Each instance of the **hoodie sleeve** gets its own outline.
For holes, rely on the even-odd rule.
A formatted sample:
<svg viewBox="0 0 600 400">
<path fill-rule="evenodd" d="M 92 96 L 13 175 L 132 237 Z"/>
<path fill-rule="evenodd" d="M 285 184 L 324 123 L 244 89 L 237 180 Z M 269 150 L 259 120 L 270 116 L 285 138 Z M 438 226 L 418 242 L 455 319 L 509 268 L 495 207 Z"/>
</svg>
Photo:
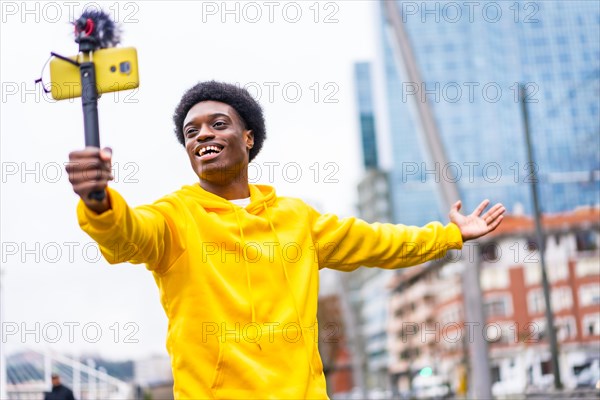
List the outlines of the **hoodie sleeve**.
<svg viewBox="0 0 600 400">
<path fill-rule="evenodd" d="M 449 249 L 461 249 L 463 242 L 459 228 L 451 222 L 445 226 L 438 222 L 432 222 L 422 227 L 389 224 L 385 223 L 368 223 L 363 220 L 352 217 L 341 219 L 334 215 L 328 214 L 321 215 L 311 209 L 312 234 L 316 250 L 320 268 L 329 268 L 344 271 L 351 271 L 361 266 L 376 267 L 391 269 L 415 265 L 443 257 Z"/>
<path fill-rule="evenodd" d="M 136 264 L 141 263 L 146 263 L 149 270 L 163 272 L 183 253 L 184 245 L 178 227 L 174 204 L 164 199 L 153 204 L 134 208 L 130 208 L 118 192 L 108 187 L 107 192 L 110 199 L 111 209 L 101 214 L 97 214 L 91 210 L 80 200 L 77 209 L 78 222 L 81 228 L 93 239 L 97 242 L 103 255 L 110 264 L 129 262 Z"/>
</svg>

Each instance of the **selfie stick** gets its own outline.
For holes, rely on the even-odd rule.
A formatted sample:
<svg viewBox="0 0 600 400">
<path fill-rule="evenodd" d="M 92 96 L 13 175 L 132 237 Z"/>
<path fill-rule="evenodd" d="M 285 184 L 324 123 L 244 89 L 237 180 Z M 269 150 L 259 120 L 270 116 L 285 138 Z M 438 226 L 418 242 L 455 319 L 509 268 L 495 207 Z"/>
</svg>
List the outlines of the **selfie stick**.
<svg viewBox="0 0 600 400">
<path fill-rule="evenodd" d="M 95 69 L 93 61 L 93 52 L 101 48 L 112 47 L 119 43 L 118 31 L 114 23 L 109 16 L 101 11 L 85 11 L 79 19 L 74 22 L 75 28 L 75 40 L 79 45 L 79 52 L 84 55 L 88 55 L 84 62 L 80 62 L 80 74 L 82 89 L 82 105 L 84 121 L 84 125 L 85 145 L 100 148 L 99 127 L 98 109 L 97 108 L 98 95 L 96 81 Z M 99 201 L 102 201 L 105 197 L 105 190 L 90 193 L 89 198 Z"/>
</svg>

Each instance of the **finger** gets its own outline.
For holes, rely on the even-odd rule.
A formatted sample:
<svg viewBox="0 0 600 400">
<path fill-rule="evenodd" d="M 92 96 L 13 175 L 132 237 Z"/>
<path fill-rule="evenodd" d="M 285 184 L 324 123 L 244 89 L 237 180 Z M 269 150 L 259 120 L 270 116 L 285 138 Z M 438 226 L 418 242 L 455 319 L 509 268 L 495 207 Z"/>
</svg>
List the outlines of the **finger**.
<svg viewBox="0 0 600 400">
<path fill-rule="evenodd" d="M 107 171 L 111 169 L 110 163 L 105 162 L 97 158 L 83 158 L 75 161 L 69 161 L 65 166 L 67 172 L 72 172 L 74 173 L 96 169 L 107 170 Z"/>
<path fill-rule="evenodd" d="M 109 181 L 114 179 L 114 178 L 111 171 L 101 170 L 96 170 L 94 171 L 88 171 L 84 172 L 83 176 L 83 180 L 92 181 L 103 181 L 101 180 Z"/>
<path fill-rule="evenodd" d="M 84 158 L 98 158 L 100 151 L 100 149 L 96 147 L 86 147 L 85 149 L 81 150 L 74 151 L 70 153 L 69 154 L 69 159 L 74 160 L 76 160 Z"/>
<path fill-rule="evenodd" d="M 107 147 L 103 149 L 102 149 L 99 154 L 102 161 L 106 161 L 110 162 L 112 157 L 112 148 L 108 147 Z"/>
<path fill-rule="evenodd" d="M 114 178 L 111 170 L 106 169 L 94 168 L 88 168 L 80 170 L 69 171 L 68 176 L 69 182 L 72 184 L 76 184 L 82 182 L 88 181 L 109 180 L 113 180 Z"/>
<path fill-rule="evenodd" d="M 489 205 L 490 201 L 487 199 L 483 201 L 482 201 L 479 205 L 473 212 L 471 215 L 478 216 L 480 216 L 484 209 Z"/>
<path fill-rule="evenodd" d="M 486 212 L 483 217 L 486 221 L 486 222 L 494 219 L 503 214 L 506 210 L 504 206 L 502 204 L 498 203 L 499 204 L 494 205 L 491 209 Z"/>
<path fill-rule="evenodd" d="M 96 170 L 89 170 L 78 174 L 74 174 L 70 178 L 71 184 L 77 184 L 85 182 L 91 182 L 108 181 L 113 180 L 113 176 L 110 171 Z"/>
<path fill-rule="evenodd" d="M 82 158 L 75 161 L 69 161 L 65 166 L 67 172 L 74 172 L 74 173 L 95 168 L 101 168 L 103 163 L 99 159 L 95 158 L 91 158 L 87 157 L 88 158 Z"/>
<path fill-rule="evenodd" d="M 504 218 L 503 215 L 501 215 L 499 216 L 489 224 L 488 225 L 488 233 L 493 231 L 499 226 L 503 219 Z"/>
</svg>

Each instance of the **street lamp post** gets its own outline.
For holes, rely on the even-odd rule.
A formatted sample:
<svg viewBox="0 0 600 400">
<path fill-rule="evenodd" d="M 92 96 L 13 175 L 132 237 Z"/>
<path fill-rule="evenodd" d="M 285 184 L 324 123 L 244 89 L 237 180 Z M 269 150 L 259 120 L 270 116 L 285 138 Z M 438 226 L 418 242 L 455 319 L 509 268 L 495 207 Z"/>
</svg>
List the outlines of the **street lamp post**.
<svg viewBox="0 0 600 400">
<path fill-rule="evenodd" d="M 559 390 L 563 388 L 560 375 L 558 356 L 558 348 L 556 332 L 554 328 L 554 319 L 551 304 L 551 298 L 545 263 L 545 240 L 541 223 L 541 213 L 539 205 L 538 183 L 534 161 L 534 158 L 530 133 L 530 124 L 526 98 L 527 92 L 525 85 L 519 85 L 520 102 L 522 111 L 527 150 L 528 160 L 532 175 L 531 184 L 531 188 L 536 230 L 536 236 L 539 248 L 542 281 L 545 305 L 546 324 L 550 342 L 551 357 L 555 389 Z"/>
</svg>

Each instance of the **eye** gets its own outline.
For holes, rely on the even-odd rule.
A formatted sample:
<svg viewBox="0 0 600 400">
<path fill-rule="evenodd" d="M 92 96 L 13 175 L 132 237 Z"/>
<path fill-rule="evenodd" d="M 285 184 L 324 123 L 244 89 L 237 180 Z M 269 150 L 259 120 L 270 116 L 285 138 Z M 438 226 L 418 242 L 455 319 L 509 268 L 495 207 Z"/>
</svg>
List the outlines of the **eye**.
<svg viewBox="0 0 600 400">
<path fill-rule="evenodd" d="M 213 125 L 213 127 L 218 128 L 222 128 L 226 127 L 226 123 L 223 121 L 216 121 Z"/>
<path fill-rule="evenodd" d="M 195 134 L 198 130 L 195 128 L 191 128 L 185 131 L 185 135 L 189 137 Z"/>
</svg>

